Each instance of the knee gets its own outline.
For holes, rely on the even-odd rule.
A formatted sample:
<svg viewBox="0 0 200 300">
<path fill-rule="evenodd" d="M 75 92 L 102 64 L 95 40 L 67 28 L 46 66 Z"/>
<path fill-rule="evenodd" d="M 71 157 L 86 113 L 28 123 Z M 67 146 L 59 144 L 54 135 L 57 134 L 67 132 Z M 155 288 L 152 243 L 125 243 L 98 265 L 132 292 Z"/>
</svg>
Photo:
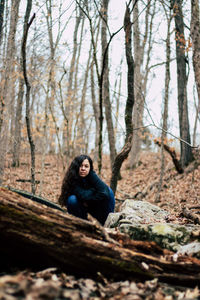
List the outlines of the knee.
<svg viewBox="0 0 200 300">
<path fill-rule="evenodd" d="M 113 192 L 111 188 L 109 186 L 110 196 L 110 211 L 113 212 L 115 207 L 115 197 Z"/>
<path fill-rule="evenodd" d="M 69 196 L 66 202 L 67 202 L 66 205 L 67 203 L 67 207 L 74 207 L 78 205 L 78 200 L 76 196 L 74 195 L 70 195 L 72 196 Z"/>
</svg>

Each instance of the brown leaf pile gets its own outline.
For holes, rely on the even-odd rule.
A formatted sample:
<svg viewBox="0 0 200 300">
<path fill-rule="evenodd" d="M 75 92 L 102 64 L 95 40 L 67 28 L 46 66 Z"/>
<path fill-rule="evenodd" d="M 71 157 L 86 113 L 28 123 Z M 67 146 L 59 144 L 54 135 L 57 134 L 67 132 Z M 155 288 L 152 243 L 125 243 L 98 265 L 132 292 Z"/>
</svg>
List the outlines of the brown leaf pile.
<svg viewBox="0 0 200 300">
<path fill-rule="evenodd" d="M 82 299 L 87 300 L 110 299 L 141 300 L 139 299 L 154 300 L 193 299 L 199 299 L 200 293 L 198 287 L 192 288 L 184 288 L 171 286 L 161 283 L 156 279 L 142 283 L 138 283 L 131 281 L 110 282 L 102 277 L 100 282 L 87 278 L 83 278 L 77 279 L 73 276 L 69 276 L 63 273 L 58 274 L 56 269 L 50 268 L 36 273 L 25 271 L 27 272 L 20 272 L 15 275 L 7 275 L 0 277 L 0 299 L 12 300 L 21 299 L 31 300 L 50 299 L 63 299 L 80 300 Z"/>
</svg>

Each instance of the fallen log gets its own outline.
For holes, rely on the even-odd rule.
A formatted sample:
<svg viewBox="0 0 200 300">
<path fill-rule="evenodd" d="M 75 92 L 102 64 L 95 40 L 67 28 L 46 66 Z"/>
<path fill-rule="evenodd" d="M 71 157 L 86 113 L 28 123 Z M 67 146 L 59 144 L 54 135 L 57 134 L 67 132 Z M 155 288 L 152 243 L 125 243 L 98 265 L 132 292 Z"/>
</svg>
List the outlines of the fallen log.
<svg viewBox="0 0 200 300">
<path fill-rule="evenodd" d="M 183 256 L 174 256 L 174 253 L 160 248 L 153 242 L 136 241 L 130 240 L 128 236 L 117 232 L 109 232 L 97 223 L 84 220 L 71 216 L 64 212 L 44 206 L 9 190 L 1 187 L 0 190 L 0 223 L 0 267 L 2 271 L 10 267 L 38 270 L 49 267 L 55 267 L 60 269 L 61 271 L 80 276 L 96 278 L 101 274 L 107 278 L 121 280 L 127 279 L 136 280 L 143 280 L 157 278 L 162 281 L 188 286 L 197 286 L 200 282 L 200 260 L 191 257 Z"/>
</svg>

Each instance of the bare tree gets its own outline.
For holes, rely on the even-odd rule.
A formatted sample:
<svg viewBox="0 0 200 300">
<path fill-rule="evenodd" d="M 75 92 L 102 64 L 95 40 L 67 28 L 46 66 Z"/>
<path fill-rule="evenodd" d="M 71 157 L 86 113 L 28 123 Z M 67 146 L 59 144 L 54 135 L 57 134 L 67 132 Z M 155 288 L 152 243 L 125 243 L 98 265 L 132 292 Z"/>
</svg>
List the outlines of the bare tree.
<svg viewBox="0 0 200 300">
<path fill-rule="evenodd" d="M 152 49 L 153 39 L 153 23 L 155 15 L 156 9 L 156 0 L 154 1 L 147 1 L 145 13 L 145 17 L 144 32 L 142 32 L 140 21 L 140 14 L 138 1 L 135 5 L 133 11 L 133 26 L 134 48 L 135 74 L 135 83 L 134 87 L 135 95 L 135 104 L 133 110 L 133 136 L 132 145 L 129 162 L 132 169 L 137 163 L 139 158 L 141 148 L 142 140 L 141 136 L 143 132 L 143 125 L 144 105 L 147 91 L 147 85 L 149 73 L 150 68 L 149 67 Z"/>
<path fill-rule="evenodd" d="M 12 88 L 14 88 L 14 84 L 12 80 L 13 78 L 14 63 L 15 47 L 15 39 L 18 19 L 18 15 L 20 0 L 13 0 L 11 3 L 10 22 L 8 39 L 7 43 L 6 56 L 2 81 L 3 83 L 0 96 L 0 106 L 1 104 L 0 111 L 0 184 L 3 178 L 5 158 L 8 144 L 9 128 L 9 113 L 11 110 L 10 105 L 13 99 L 11 97 L 12 92 Z"/>
<path fill-rule="evenodd" d="M 194 133 L 194 145 L 195 147 L 195 142 L 197 123 L 197 117 L 200 113 L 200 16 L 199 1 L 197 0 L 191 0 L 191 19 L 190 30 L 192 40 L 193 58 L 193 66 L 197 91 L 198 96 L 197 107 L 197 112 L 195 120 Z"/>
<path fill-rule="evenodd" d="M 105 57 L 104 63 L 105 63 L 104 71 L 103 86 L 103 96 L 105 109 L 106 123 L 107 121 L 108 138 L 110 151 L 110 155 L 111 167 L 111 169 L 113 164 L 116 156 L 115 140 L 114 129 L 112 118 L 112 110 L 110 100 L 109 79 L 109 65 L 108 67 L 109 57 L 108 52 L 107 50 Z M 109 0 L 103 0 L 102 3 L 102 9 L 101 7 L 102 13 L 102 23 L 101 36 L 102 50 L 102 54 L 104 54 L 106 50 L 107 44 L 107 32 L 108 22 L 107 24 L 108 16 L 108 8 Z"/>
<path fill-rule="evenodd" d="M 161 133 L 161 165 L 160 178 L 158 188 L 158 192 L 156 196 L 155 202 L 158 202 L 160 197 L 160 192 L 162 188 L 163 179 L 165 167 L 164 148 L 164 143 L 166 143 L 167 132 L 168 128 L 168 112 L 169 92 L 170 74 L 170 70 L 171 50 L 170 39 L 171 33 L 170 33 L 172 17 L 171 8 L 168 12 L 167 9 L 162 1 L 162 4 L 165 14 L 167 22 L 167 27 L 166 48 L 166 54 L 165 75 L 165 84 L 164 99 L 164 103 L 162 123 L 162 129 L 163 129 Z"/>
<path fill-rule="evenodd" d="M 24 26 L 22 44 L 21 50 L 22 54 L 23 71 L 24 79 L 26 87 L 26 117 L 27 133 L 30 146 L 31 156 L 31 184 L 32 192 L 34 195 L 36 190 L 35 177 L 35 145 L 32 136 L 30 120 L 30 93 L 31 87 L 28 79 L 26 65 L 26 46 L 28 34 L 28 31 L 35 17 L 35 13 L 33 16 L 29 22 L 29 20 L 32 6 L 32 0 L 28 0 L 27 3 L 26 11 L 24 19 Z"/>
<path fill-rule="evenodd" d="M 126 133 L 125 144 L 121 151 L 118 153 L 114 161 L 114 163 L 112 169 L 112 174 L 111 178 L 110 185 L 114 193 L 116 192 L 117 184 L 117 183 L 119 176 L 120 169 L 124 161 L 128 156 L 129 153 L 131 149 L 132 138 L 133 134 L 132 119 L 132 114 L 134 102 L 134 60 L 132 54 L 132 42 L 131 38 L 132 32 L 132 24 L 130 18 L 130 10 L 128 6 L 127 5 L 124 20 L 125 42 L 125 47 L 127 64 L 128 68 L 127 77 L 127 95 L 128 93 L 126 104 L 125 115 Z M 137 0 L 136 0 L 134 4 L 136 4 Z"/>
<path fill-rule="evenodd" d="M 77 13 L 75 27 L 73 35 L 73 50 L 69 71 L 69 76 L 68 80 L 67 93 L 65 103 L 65 112 L 64 110 L 65 116 L 64 121 L 63 142 L 63 152 L 66 153 L 66 156 L 71 157 L 70 148 L 71 148 L 70 144 L 72 131 L 72 125 L 70 121 L 70 115 L 73 114 L 73 110 L 72 112 L 73 107 L 72 103 L 73 97 L 73 86 L 75 70 L 76 57 L 77 53 L 78 45 L 77 41 L 78 35 L 78 31 L 83 15 L 82 9 L 77 5 L 76 9 Z"/>
<path fill-rule="evenodd" d="M 177 66 L 178 100 L 179 122 L 180 138 L 187 142 L 187 143 L 180 142 L 181 152 L 181 164 L 183 168 L 189 164 L 193 159 L 192 150 L 190 145 L 189 147 L 190 141 L 189 121 L 188 114 L 187 91 L 187 80 L 188 80 L 186 71 L 186 67 L 188 63 L 187 59 L 185 55 L 185 44 L 184 25 L 184 21 L 182 9 L 182 0 L 171 0 L 171 6 L 173 7 L 175 23 L 176 35 L 176 56 Z"/>
<path fill-rule="evenodd" d="M 23 63 L 22 58 L 22 54 L 20 58 L 19 73 L 20 75 L 19 80 L 19 84 L 17 100 L 16 112 L 15 119 L 14 139 L 13 148 L 13 157 L 12 166 L 14 167 L 18 167 L 20 164 L 20 153 L 21 139 L 22 111 L 23 100 L 24 92 L 24 79 L 22 76 L 23 69 L 22 68 Z"/>
</svg>

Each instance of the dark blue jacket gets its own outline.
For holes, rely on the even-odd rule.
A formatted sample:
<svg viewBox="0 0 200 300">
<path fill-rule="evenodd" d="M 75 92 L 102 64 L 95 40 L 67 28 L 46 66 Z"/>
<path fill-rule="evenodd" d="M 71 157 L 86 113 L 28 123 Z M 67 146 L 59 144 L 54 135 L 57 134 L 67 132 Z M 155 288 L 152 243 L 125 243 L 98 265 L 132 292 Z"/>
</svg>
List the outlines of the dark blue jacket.
<svg viewBox="0 0 200 300">
<path fill-rule="evenodd" d="M 78 199 L 84 202 L 91 201 L 99 201 L 108 200 L 110 195 L 109 188 L 98 176 L 95 172 L 96 171 L 90 171 L 90 173 L 85 177 L 84 178 L 80 177 L 76 184 L 72 189 L 71 194 L 72 194 L 76 195 Z"/>
</svg>

